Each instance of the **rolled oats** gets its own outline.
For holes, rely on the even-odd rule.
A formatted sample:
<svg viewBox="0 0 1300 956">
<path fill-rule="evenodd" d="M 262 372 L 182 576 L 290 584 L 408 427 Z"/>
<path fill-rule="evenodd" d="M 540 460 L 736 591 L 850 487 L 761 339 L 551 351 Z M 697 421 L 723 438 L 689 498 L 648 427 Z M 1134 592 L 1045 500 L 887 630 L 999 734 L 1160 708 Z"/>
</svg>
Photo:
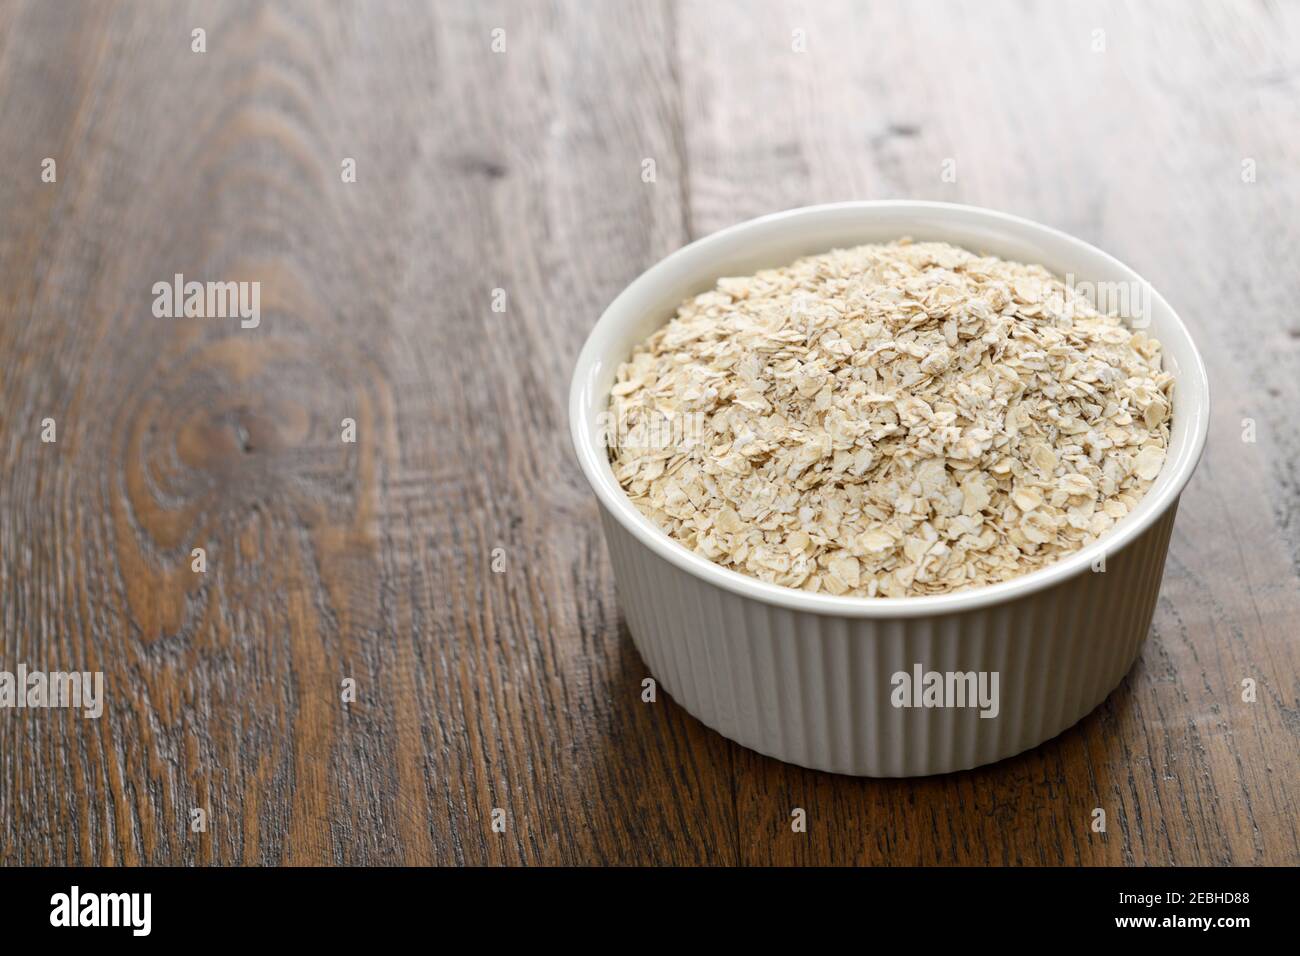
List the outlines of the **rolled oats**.
<svg viewBox="0 0 1300 956">
<path fill-rule="evenodd" d="M 1094 541 L 1133 508 L 1159 473 L 1168 448 L 1173 382 L 1161 368 L 1160 343 L 1098 310 L 1042 267 L 982 257 L 949 245 L 904 241 L 828 252 L 750 276 L 721 278 L 714 289 L 692 298 L 620 367 L 609 403 L 619 427 L 609 441 L 614 475 L 637 507 L 673 538 L 721 565 L 777 584 L 841 595 L 896 597 L 935 594 L 1003 581 L 1046 565 Z M 672 442 L 635 440 L 663 422 Z"/>
</svg>

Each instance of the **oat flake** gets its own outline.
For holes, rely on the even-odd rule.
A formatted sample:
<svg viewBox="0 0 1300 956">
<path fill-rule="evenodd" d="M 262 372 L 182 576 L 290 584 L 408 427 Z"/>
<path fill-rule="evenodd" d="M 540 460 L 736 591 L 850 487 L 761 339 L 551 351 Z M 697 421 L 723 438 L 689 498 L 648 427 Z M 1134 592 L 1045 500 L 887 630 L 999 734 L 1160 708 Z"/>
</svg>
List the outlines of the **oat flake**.
<svg viewBox="0 0 1300 956">
<path fill-rule="evenodd" d="M 620 367 L 610 402 L 617 428 L 609 454 L 616 477 L 636 506 L 675 540 L 722 565 L 773 583 L 816 591 L 871 597 L 935 594 L 1002 581 L 1044 566 L 1092 542 L 1132 509 L 1159 473 L 1168 448 L 1173 381 L 1161 368 L 1159 343 L 1095 309 L 1042 267 L 980 257 L 948 244 L 902 241 L 821 254 L 747 277 L 723 277 L 712 290 L 691 299 Z M 641 441 L 650 432 L 673 435 L 671 441 Z"/>
</svg>

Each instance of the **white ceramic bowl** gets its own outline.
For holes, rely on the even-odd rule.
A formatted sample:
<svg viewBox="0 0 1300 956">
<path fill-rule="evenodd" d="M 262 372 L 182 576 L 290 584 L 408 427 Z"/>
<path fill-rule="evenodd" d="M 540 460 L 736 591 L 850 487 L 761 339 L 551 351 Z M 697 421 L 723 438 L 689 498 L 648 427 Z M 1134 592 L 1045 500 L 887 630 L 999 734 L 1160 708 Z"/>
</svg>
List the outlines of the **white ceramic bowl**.
<svg viewBox="0 0 1300 956">
<path fill-rule="evenodd" d="M 932 597 L 880 599 L 841 597 L 781 587 L 720 567 L 669 538 L 630 503 L 613 475 L 602 439 L 602 418 L 618 365 L 689 297 L 711 287 L 720 276 L 748 274 L 829 249 L 904 237 L 943 241 L 1003 258 L 1044 265 L 1059 276 L 1100 283 L 1143 283 L 1130 268 L 1078 239 L 1021 218 L 979 208 L 928 202 L 892 201 L 843 203 L 797 209 L 744 222 L 701 239 L 672 254 L 637 278 L 604 312 L 581 351 L 570 390 L 571 431 L 579 462 L 598 499 L 620 599 L 634 642 L 658 683 L 700 721 L 746 747 L 806 767 L 855 775 L 912 776 L 966 769 L 1014 755 L 1056 735 L 1096 707 L 1130 670 L 1151 623 L 1178 500 L 1202 453 L 1209 419 L 1209 380 L 1188 330 L 1161 296 L 1150 290 L 1148 331 L 1163 344 L 1164 365 L 1175 377 L 1171 442 L 1164 468 L 1141 503 L 1100 540 L 1053 565 L 1000 584 Z M 980 707 L 895 707 L 905 690 L 894 674 L 913 674 L 918 663 L 924 672 L 998 674 L 998 716 L 980 716 Z"/>
</svg>

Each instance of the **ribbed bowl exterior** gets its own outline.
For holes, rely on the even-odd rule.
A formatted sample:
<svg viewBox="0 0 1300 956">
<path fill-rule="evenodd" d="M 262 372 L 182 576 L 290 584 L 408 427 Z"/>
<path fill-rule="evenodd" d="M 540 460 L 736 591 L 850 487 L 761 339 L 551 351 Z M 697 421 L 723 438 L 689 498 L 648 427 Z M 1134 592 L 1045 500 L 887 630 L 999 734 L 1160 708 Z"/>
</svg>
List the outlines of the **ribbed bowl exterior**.
<svg viewBox="0 0 1300 956">
<path fill-rule="evenodd" d="M 602 506 L 602 517 L 620 598 L 634 642 L 658 684 L 697 719 L 732 740 L 767 755 L 812 769 L 874 777 L 922 776 L 972 768 L 1015 755 L 1061 733 L 1101 703 L 1131 668 L 1152 621 L 1177 505 L 1176 497 L 1165 513 L 1121 551 L 1106 556 L 1105 571 L 1088 571 L 1012 601 L 938 616 L 882 619 L 826 615 L 776 606 L 720 588 L 673 565 L 642 544 Z M 896 708 L 891 701 L 892 676 L 920 664 L 926 672 L 998 672 L 999 706 L 997 717 L 981 717 L 976 707 Z"/>
</svg>

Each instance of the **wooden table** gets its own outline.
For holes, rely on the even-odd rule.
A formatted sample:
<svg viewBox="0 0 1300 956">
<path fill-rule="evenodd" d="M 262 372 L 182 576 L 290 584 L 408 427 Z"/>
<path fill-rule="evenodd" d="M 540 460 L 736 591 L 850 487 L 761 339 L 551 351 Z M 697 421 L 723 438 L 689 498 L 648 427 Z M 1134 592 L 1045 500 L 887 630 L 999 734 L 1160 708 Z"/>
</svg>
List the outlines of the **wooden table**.
<svg viewBox="0 0 1300 956">
<path fill-rule="evenodd" d="M 0 667 L 104 671 L 106 707 L 98 721 L 67 710 L 0 710 L 0 861 L 7 863 L 483 863 L 1232 864 L 1300 862 L 1296 793 L 1300 772 L 1300 310 L 1300 4 L 570 3 L 56 3 L 4 0 L 0 15 Z M 1052 742 L 995 766 L 935 779 L 874 782 L 809 772 L 756 755 L 707 730 L 669 700 L 641 702 L 642 664 L 621 617 L 593 502 L 570 452 L 564 403 L 573 359 L 602 308 L 639 272 L 691 239 L 756 214 L 822 201 L 896 196 L 990 205 L 1059 227 L 1107 249 L 1153 280 L 1190 324 L 1209 362 L 1215 404 L 1208 451 L 1182 502 L 1153 631 L 1133 672 L 1100 709 Z M 260 325 L 243 329 L 238 318 L 155 317 L 153 286 L 187 280 L 260 282 Z M 807 833 L 790 832 L 794 806 L 808 811 Z M 1090 829 L 1095 807 L 1107 810 L 1107 833 Z"/>
</svg>

